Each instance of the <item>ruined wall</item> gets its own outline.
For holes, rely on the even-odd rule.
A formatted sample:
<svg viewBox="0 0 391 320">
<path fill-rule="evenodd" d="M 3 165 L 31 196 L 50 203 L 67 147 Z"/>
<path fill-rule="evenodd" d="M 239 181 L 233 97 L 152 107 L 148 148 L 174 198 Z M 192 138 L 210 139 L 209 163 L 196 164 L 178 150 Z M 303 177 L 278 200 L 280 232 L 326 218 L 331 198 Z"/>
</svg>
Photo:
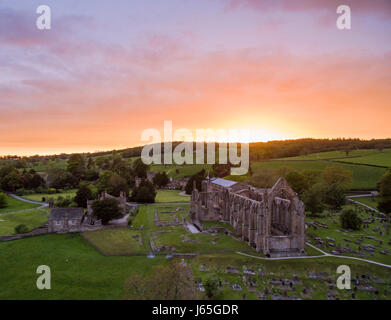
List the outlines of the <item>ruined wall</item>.
<svg viewBox="0 0 391 320">
<path fill-rule="evenodd" d="M 239 236 L 255 248 L 259 252 L 269 255 L 281 256 L 288 255 L 300 255 L 305 253 L 305 221 L 304 206 L 297 196 L 284 179 L 280 179 L 271 189 L 259 189 L 241 184 L 235 185 L 235 189 L 231 188 L 226 188 L 204 181 L 202 185 L 202 191 L 194 190 L 192 194 L 190 211 L 191 217 L 194 221 L 218 221 L 222 220 L 229 221 Z"/>
</svg>

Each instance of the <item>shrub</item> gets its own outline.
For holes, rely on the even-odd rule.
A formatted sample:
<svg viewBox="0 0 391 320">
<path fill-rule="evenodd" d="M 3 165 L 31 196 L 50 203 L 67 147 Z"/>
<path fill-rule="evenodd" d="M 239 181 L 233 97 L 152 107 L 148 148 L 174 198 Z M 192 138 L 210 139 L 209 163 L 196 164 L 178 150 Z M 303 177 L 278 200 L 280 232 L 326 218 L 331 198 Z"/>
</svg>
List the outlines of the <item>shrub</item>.
<svg viewBox="0 0 391 320">
<path fill-rule="evenodd" d="M 205 292 L 208 298 L 212 298 L 216 296 L 218 292 L 218 280 L 216 277 L 212 276 L 207 279 L 204 284 Z"/>
<path fill-rule="evenodd" d="M 8 205 L 6 194 L 2 193 L 0 193 L 0 208 L 6 208 Z"/>
<path fill-rule="evenodd" d="M 340 215 L 340 219 L 341 227 L 345 229 L 358 230 L 360 229 L 362 224 L 362 220 L 358 215 L 354 208 L 352 207 L 348 207 L 343 209 Z"/>
<path fill-rule="evenodd" d="M 60 196 L 56 199 L 55 204 L 55 206 L 58 207 L 63 208 L 74 207 L 76 205 L 73 200 L 70 196 L 65 197 L 61 196 Z"/>
<path fill-rule="evenodd" d="M 25 224 L 19 224 L 19 225 L 15 227 L 15 233 L 20 234 L 29 232 L 29 230 Z"/>
</svg>

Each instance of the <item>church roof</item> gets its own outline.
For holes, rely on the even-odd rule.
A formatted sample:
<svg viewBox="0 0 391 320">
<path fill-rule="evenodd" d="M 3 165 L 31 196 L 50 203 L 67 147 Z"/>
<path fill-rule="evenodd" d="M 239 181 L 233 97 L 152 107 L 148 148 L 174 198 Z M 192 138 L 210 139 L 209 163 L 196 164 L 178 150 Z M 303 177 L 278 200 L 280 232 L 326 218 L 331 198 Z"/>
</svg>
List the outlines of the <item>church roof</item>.
<svg viewBox="0 0 391 320">
<path fill-rule="evenodd" d="M 211 178 L 210 181 L 215 184 L 220 186 L 228 188 L 233 186 L 233 185 L 237 184 L 237 182 L 224 179 L 220 178 Z"/>
</svg>

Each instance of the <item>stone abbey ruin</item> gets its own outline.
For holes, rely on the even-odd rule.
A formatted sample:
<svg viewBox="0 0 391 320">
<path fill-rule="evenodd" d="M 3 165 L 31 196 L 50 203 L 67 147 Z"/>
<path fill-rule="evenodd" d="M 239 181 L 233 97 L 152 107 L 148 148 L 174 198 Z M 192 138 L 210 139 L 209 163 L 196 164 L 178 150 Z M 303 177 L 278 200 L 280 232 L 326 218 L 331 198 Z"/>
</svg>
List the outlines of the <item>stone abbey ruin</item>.
<svg viewBox="0 0 391 320">
<path fill-rule="evenodd" d="M 271 189 L 259 189 L 242 183 L 216 178 L 208 179 L 202 182 L 202 187 L 200 191 L 194 188 L 191 198 L 190 215 L 192 220 L 195 225 L 203 221 L 225 221 L 230 223 L 241 238 L 255 248 L 257 252 L 262 253 L 269 257 L 296 256 L 305 255 L 305 209 L 303 203 L 284 178 L 280 178 Z"/>
</svg>

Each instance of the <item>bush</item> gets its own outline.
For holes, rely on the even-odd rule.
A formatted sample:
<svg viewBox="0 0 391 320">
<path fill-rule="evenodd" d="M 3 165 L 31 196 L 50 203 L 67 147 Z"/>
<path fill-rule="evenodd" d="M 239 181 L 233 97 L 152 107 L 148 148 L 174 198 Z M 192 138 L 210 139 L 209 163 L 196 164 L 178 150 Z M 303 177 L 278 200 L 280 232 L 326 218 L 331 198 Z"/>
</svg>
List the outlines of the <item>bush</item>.
<svg viewBox="0 0 391 320">
<path fill-rule="evenodd" d="M 204 284 L 205 292 L 208 298 L 212 298 L 216 296 L 218 292 L 218 280 L 216 277 L 212 276 L 207 279 Z"/>
<path fill-rule="evenodd" d="M 29 230 L 25 224 L 19 224 L 19 225 L 15 227 L 15 233 L 20 234 L 26 233 L 30 231 Z"/>
<path fill-rule="evenodd" d="M 362 224 L 362 220 L 358 215 L 354 208 L 352 207 L 348 207 L 344 209 L 343 209 L 340 215 L 340 219 L 341 227 L 344 229 L 358 230 L 360 229 Z"/>
<path fill-rule="evenodd" d="M 2 193 L 0 193 L 0 208 L 6 208 L 8 205 L 7 197 L 6 194 Z"/>
<path fill-rule="evenodd" d="M 56 199 L 55 204 L 55 206 L 61 208 L 65 208 L 72 207 L 76 206 L 76 203 L 74 203 L 73 199 L 69 196 L 66 197 L 60 196 Z"/>
</svg>

